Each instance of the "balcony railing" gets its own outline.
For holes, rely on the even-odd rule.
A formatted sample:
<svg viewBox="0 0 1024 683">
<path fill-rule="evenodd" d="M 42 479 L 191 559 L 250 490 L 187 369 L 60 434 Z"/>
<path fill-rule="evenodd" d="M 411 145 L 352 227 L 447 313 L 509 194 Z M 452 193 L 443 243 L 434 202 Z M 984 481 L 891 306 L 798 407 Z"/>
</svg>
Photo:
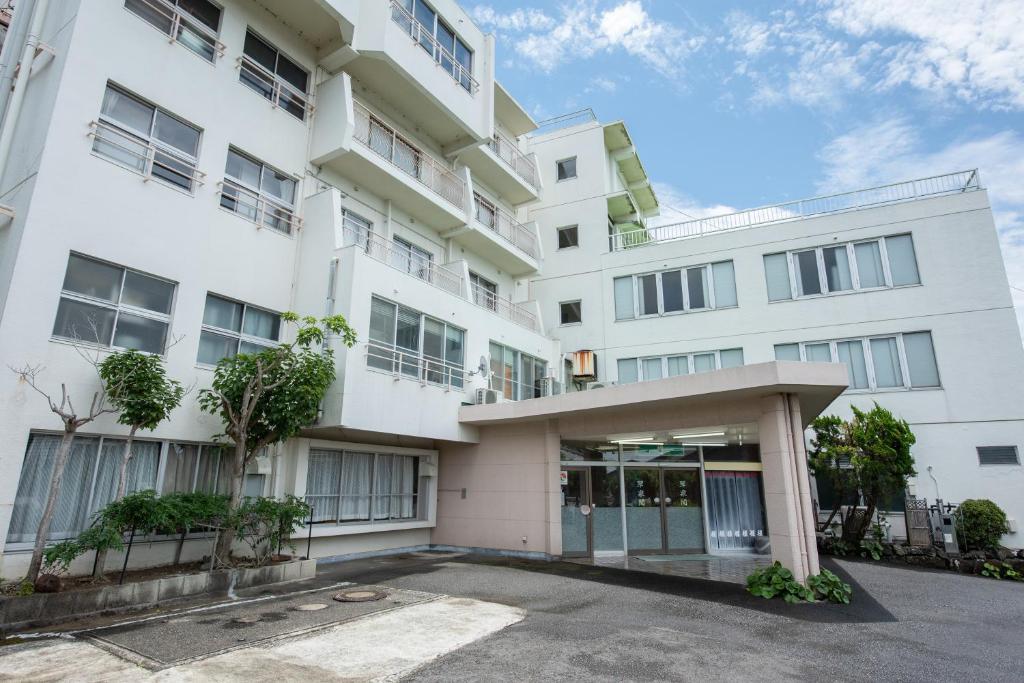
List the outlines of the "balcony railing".
<svg viewBox="0 0 1024 683">
<path fill-rule="evenodd" d="M 272 102 L 274 106 L 283 109 L 301 120 L 305 120 L 307 116 L 311 114 L 314 109 L 311 96 L 282 79 L 256 62 L 248 56 L 243 54 L 238 60 L 238 65 L 240 72 L 240 80 L 245 84 Z"/>
<path fill-rule="evenodd" d="M 517 221 L 503 210 L 489 206 L 482 206 L 479 201 L 475 198 L 475 220 L 481 225 L 495 232 L 501 237 L 534 258 L 538 258 L 538 252 L 535 233 L 531 230 Z"/>
<path fill-rule="evenodd" d="M 470 294 L 473 303 L 489 310 L 510 321 L 533 331 L 539 331 L 539 325 L 536 315 L 527 308 L 508 299 L 500 297 L 496 293 L 472 282 Z"/>
<path fill-rule="evenodd" d="M 479 83 L 472 75 L 471 70 L 457 61 L 450 49 L 440 44 L 431 33 L 432 29 L 426 27 L 417 20 L 405 8 L 398 0 L 391 0 L 392 20 L 403 29 L 415 43 L 421 47 L 433 58 L 434 62 L 464 89 L 473 95 L 479 90 Z"/>
<path fill-rule="evenodd" d="M 355 128 L 354 138 L 358 141 L 443 199 L 461 209 L 465 201 L 466 186 L 461 178 L 432 158 L 411 145 L 361 103 L 354 101 Z"/>
<path fill-rule="evenodd" d="M 443 360 L 432 358 L 416 351 L 412 351 L 386 343 L 370 341 L 366 345 L 366 367 L 392 375 L 396 379 L 411 379 L 421 383 L 442 386 L 447 390 L 463 391 L 465 384 L 465 368 Z"/>
<path fill-rule="evenodd" d="M 226 177 L 220 184 L 220 206 L 241 215 L 257 225 L 289 234 L 301 227 L 302 219 L 294 214 L 294 208 L 261 194 L 252 191 Z"/>
<path fill-rule="evenodd" d="M 982 189 L 977 169 L 903 182 L 838 194 L 805 199 L 728 214 L 667 225 L 624 232 L 612 235 L 612 249 L 618 250 L 783 222 L 915 200 L 923 198 L 968 192 Z"/>
<path fill-rule="evenodd" d="M 402 246 L 367 231 L 343 225 L 342 229 L 344 246 L 357 245 L 370 257 L 380 262 L 402 271 L 459 297 L 463 296 L 463 279 L 460 274 L 426 259 L 420 257 Z"/>
<path fill-rule="evenodd" d="M 522 179 L 535 189 L 539 187 L 537 167 L 533 160 L 522 153 L 516 145 L 506 137 L 497 132 L 488 144 L 491 150 L 515 172 Z"/>
<path fill-rule="evenodd" d="M 146 179 L 155 178 L 190 192 L 194 192 L 196 188 L 204 183 L 205 175 L 196 168 L 196 160 L 164 146 L 159 146 L 141 139 L 103 121 L 91 121 L 89 135 L 93 140 L 93 152 L 137 173 Z"/>
<path fill-rule="evenodd" d="M 178 42 L 208 61 L 212 62 L 225 54 L 225 45 L 219 41 L 217 33 L 190 15 L 166 0 L 129 0 L 124 4 L 127 9 L 166 35 L 171 42 Z"/>
</svg>

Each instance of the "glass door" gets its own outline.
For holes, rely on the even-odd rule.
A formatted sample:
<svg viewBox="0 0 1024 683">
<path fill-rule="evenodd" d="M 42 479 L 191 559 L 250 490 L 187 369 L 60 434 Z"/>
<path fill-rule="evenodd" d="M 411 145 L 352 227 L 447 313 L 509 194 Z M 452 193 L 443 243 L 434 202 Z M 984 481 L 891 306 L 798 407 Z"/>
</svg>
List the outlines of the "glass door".
<svg viewBox="0 0 1024 683">
<path fill-rule="evenodd" d="M 662 469 L 662 482 L 665 535 L 666 552 L 703 552 L 705 547 L 704 535 L 703 511 L 699 468 Z"/>
<path fill-rule="evenodd" d="M 561 481 L 561 517 L 562 539 L 562 555 L 567 557 L 574 556 L 588 556 L 592 555 L 591 544 L 591 515 L 589 473 L 588 468 L 563 468 L 560 473 Z"/>
<path fill-rule="evenodd" d="M 662 552 L 664 548 L 660 472 L 659 468 L 642 468 L 626 467 L 624 471 L 625 499 L 628 551 L 653 553 Z"/>
<path fill-rule="evenodd" d="M 720 550 L 734 550 L 753 549 L 765 534 L 764 513 L 762 502 L 762 489 L 760 472 L 706 471 L 706 481 L 709 503 L 709 539 L 712 548 Z"/>
</svg>

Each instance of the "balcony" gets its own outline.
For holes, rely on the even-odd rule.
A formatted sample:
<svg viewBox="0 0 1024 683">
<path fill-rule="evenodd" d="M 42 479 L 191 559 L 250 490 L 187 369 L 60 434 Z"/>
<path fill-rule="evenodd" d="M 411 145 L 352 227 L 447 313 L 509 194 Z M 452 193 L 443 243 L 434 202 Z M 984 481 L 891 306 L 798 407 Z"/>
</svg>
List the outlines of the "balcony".
<svg viewBox="0 0 1024 683">
<path fill-rule="evenodd" d="M 474 304 L 491 311 L 503 318 L 533 331 L 540 331 L 540 324 L 536 314 L 523 305 L 515 303 L 508 299 L 499 296 L 495 293 L 476 284 L 471 284 L 470 288 L 471 300 Z"/>
<path fill-rule="evenodd" d="M 494 135 L 487 145 L 465 151 L 462 155 L 463 161 L 473 170 L 474 176 L 482 180 L 485 184 L 514 205 L 534 201 L 539 197 L 541 189 L 540 175 L 536 165 L 534 155 L 525 155 L 514 142 L 496 131 Z"/>
<path fill-rule="evenodd" d="M 522 275 L 538 271 L 540 267 L 541 252 L 536 229 L 536 223 L 522 224 L 502 209 L 478 197 L 474 197 L 474 214 L 471 222 L 443 233 L 442 237 L 450 238 L 489 260 L 500 268 L 512 275 Z"/>
<path fill-rule="evenodd" d="M 471 19 L 455 2 L 440 0 L 431 4 L 444 24 L 454 28 L 458 38 L 467 48 L 443 45 L 396 0 L 363 0 L 352 46 L 357 56 L 344 68 L 359 81 L 371 85 L 377 93 L 412 121 L 412 125 L 439 142 L 446 156 L 480 144 L 490 136 L 493 118 L 492 90 L 493 78 L 494 38 L 483 34 Z"/>
<path fill-rule="evenodd" d="M 642 227 L 618 233 L 611 238 L 613 251 L 755 227 L 912 201 L 919 199 L 982 190 L 977 169 L 885 185 L 844 193 L 817 197 L 655 227 Z"/>
<path fill-rule="evenodd" d="M 353 98 L 350 78 L 343 72 L 321 86 L 318 96 L 318 113 L 315 119 L 311 149 L 312 163 L 319 165 L 327 165 L 360 185 L 370 188 L 380 197 L 391 200 L 411 215 L 437 229 L 453 229 L 467 223 L 468 189 L 466 178 L 418 148 L 380 114 Z"/>
</svg>

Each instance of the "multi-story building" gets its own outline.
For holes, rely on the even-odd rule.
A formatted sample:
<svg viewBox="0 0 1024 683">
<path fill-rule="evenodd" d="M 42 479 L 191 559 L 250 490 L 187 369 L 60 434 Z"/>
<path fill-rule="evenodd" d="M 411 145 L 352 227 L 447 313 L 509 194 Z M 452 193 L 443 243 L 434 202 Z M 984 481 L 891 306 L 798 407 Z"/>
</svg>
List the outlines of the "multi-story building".
<svg viewBox="0 0 1024 683">
<path fill-rule="evenodd" d="M 985 464 L 1015 458 L 1021 426 L 1009 400 L 1023 363 L 985 193 L 966 192 L 801 220 L 788 208 L 768 225 L 649 227 L 658 202 L 625 125 L 570 119 L 541 129 L 494 77 L 495 45 L 452 0 L 123 0 L 19 0 L 0 60 L 0 356 L 8 366 L 42 366 L 38 384 L 84 405 L 99 387 L 94 369 L 82 356 L 127 347 L 163 355 L 170 377 L 205 387 L 218 360 L 290 339 L 280 313 L 343 314 L 360 337 L 352 349 L 333 340 L 338 374 L 315 425 L 256 459 L 245 475 L 245 495 L 301 495 L 313 506 L 309 553 L 317 558 L 450 545 L 546 557 L 602 553 L 765 549 L 801 573 L 815 568 L 813 512 L 801 430 L 851 384 L 837 405 L 877 398 L 916 424 L 918 463 L 932 465 L 945 497 L 988 494 L 1017 516 L 1020 466 Z M 32 390 L 12 374 L 1 393 L 0 575 L 23 574 L 49 484 L 61 424 Z M 222 425 L 196 407 L 194 392 L 167 422 L 139 437 L 130 469 L 129 489 L 225 491 L 229 481 L 214 438 Z M 74 536 L 112 496 L 124 429 L 108 414 L 81 429 L 65 475 L 50 538 Z M 131 557 L 142 565 L 171 561 L 176 543 L 157 538 Z M 185 544 L 186 560 L 208 554 L 212 537 L 198 533 Z M 987 330 L 984 355 L 966 328 Z M 978 456 L 960 450 L 1012 446 Z"/>
</svg>

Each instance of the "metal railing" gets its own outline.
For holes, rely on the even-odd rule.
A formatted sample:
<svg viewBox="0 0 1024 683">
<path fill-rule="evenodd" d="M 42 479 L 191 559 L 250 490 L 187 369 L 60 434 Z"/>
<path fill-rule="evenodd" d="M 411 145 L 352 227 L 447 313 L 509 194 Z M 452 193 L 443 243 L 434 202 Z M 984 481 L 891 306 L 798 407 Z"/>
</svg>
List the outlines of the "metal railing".
<svg viewBox="0 0 1024 683">
<path fill-rule="evenodd" d="M 218 184 L 221 206 L 246 218 L 257 225 L 269 228 L 287 234 L 301 227 L 302 219 L 295 215 L 294 208 L 265 195 L 253 191 L 230 179 L 226 178 Z"/>
<path fill-rule="evenodd" d="M 495 232 L 501 237 L 534 258 L 538 258 L 538 253 L 535 233 L 503 210 L 492 205 L 482 206 L 478 198 L 474 198 L 474 218 L 481 225 Z"/>
<path fill-rule="evenodd" d="M 464 391 L 466 373 L 462 366 L 426 356 L 419 352 L 405 349 L 389 344 L 371 341 L 366 343 L 365 357 L 368 368 L 392 375 L 396 380 L 405 379 L 415 380 L 423 384 L 442 386 L 447 390 Z"/>
<path fill-rule="evenodd" d="M 283 109 L 302 120 L 312 113 L 314 108 L 310 95 L 282 79 L 258 63 L 248 56 L 244 54 L 237 59 L 240 75 L 240 80 L 245 84 L 272 102 L 274 106 Z"/>
<path fill-rule="evenodd" d="M 347 225 L 342 225 L 343 246 L 358 246 L 371 258 L 415 277 L 459 297 L 463 297 L 463 279 L 461 275 L 431 261 L 420 257 L 401 246 L 367 231 L 355 229 Z"/>
<path fill-rule="evenodd" d="M 165 146 L 157 146 L 104 121 L 91 121 L 88 136 L 93 139 L 93 152 L 138 173 L 146 179 L 156 178 L 191 192 L 204 183 L 205 175 L 196 168 L 196 160 L 188 157 Z"/>
<path fill-rule="evenodd" d="M 471 283 L 470 288 L 471 301 L 475 304 L 491 311 L 503 318 L 533 331 L 540 331 L 537 316 L 526 307 L 513 302 L 509 299 L 498 296 L 495 292 L 489 290 L 475 283 Z"/>
<path fill-rule="evenodd" d="M 534 137 L 547 134 L 558 130 L 588 123 L 596 123 L 598 120 L 592 109 L 589 108 L 561 115 L 539 122 L 537 128 L 533 131 L 527 134 L 528 137 Z"/>
<path fill-rule="evenodd" d="M 443 199 L 461 209 L 465 201 L 466 186 L 462 179 L 440 163 L 411 145 L 360 102 L 354 102 L 355 127 L 354 138 L 362 144 L 423 185 Z"/>
<path fill-rule="evenodd" d="M 479 83 L 472 75 L 470 69 L 459 63 L 449 49 L 443 46 L 437 41 L 428 28 L 424 26 L 411 14 L 406 10 L 398 0 L 391 0 L 392 20 L 398 25 L 412 38 L 413 42 L 423 48 L 432 58 L 437 65 L 470 94 L 475 94 L 479 88 Z"/>
<path fill-rule="evenodd" d="M 501 134 L 496 132 L 494 137 L 489 141 L 488 145 L 493 152 L 503 161 L 520 177 L 536 190 L 539 186 L 537 168 L 534 160 L 522 153 L 516 144 Z"/>
<path fill-rule="evenodd" d="M 977 169 L 896 183 L 844 193 L 805 199 L 684 222 L 617 233 L 611 236 L 613 250 L 618 250 L 771 224 L 784 222 L 931 197 L 982 190 Z"/>
<path fill-rule="evenodd" d="M 224 55 L 226 46 L 219 41 L 217 33 L 193 17 L 166 0 L 128 0 L 124 7 L 167 36 L 171 42 L 178 42 L 212 63 Z"/>
</svg>

